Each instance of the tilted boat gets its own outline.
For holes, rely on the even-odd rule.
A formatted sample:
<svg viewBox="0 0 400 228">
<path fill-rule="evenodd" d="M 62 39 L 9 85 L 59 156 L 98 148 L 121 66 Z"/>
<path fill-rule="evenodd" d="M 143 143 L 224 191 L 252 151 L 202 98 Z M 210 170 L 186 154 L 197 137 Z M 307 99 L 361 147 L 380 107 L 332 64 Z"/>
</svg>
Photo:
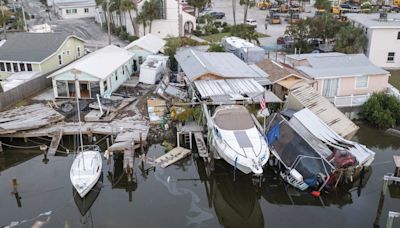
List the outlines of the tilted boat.
<svg viewBox="0 0 400 228">
<path fill-rule="evenodd" d="M 211 138 L 211 149 L 215 150 L 221 158 L 245 174 L 252 173 L 256 175 L 261 175 L 263 172 L 263 167 L 269 159 L 270 153 L 266 141 L 261 133 L 257 129 L 249 112 L 245 107 L 238 105 L 224 105 L 216 108 L 211 118 L 207 112 L 207 119 L 209 130 L 209 134 Z"/>
<path fill-rule="evenodd" d="M 78 193 L 82 198 L 92 189 L 99 179 L 102 172 L 102 160 L 99 147 L 93 145 L 89 145 L 79 149 L 79 152 L 76 157 L 71 167 L 70 172 L 70 178 L 72 183 L 74 187 Z"/>
</svg>

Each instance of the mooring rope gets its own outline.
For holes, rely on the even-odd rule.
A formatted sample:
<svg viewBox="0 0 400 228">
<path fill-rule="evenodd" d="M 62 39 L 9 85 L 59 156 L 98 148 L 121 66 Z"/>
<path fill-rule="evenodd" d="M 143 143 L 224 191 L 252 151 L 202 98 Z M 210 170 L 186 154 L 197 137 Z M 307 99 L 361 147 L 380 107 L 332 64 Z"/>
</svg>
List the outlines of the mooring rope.
<svg viewBox="0 0 400 228">
<path fill-rule="evenodd" d="M 12 148 L 21 149 L 30 149 L 39 148 L 40 146 L 41 145 L 29 146 L 19 146 L 7 144 L 3 142 L 2 141 L 2 145 Z"/>
</svg>

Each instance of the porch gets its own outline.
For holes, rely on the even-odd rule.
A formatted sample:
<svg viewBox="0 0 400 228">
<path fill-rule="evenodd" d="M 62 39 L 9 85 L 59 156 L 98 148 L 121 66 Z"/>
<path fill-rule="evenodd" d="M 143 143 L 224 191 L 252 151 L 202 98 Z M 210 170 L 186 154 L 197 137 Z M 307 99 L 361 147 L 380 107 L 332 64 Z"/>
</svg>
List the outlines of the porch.
<svg viewBox="0 0 400 228">
<path fill-rule="evenodd" d="M 335 96 L 327 99 L 331 102 L 337 107 L 354 107 L 361 106 L 368 100 L 371 95 L 372 94 L 367 94 L 363 95 L 358 95 L 340 96 Z"/>
<path fill-rule="evenodd" d="M 61 80 L 57 80 L 52 82 L 56 84 L 55 87 L 53 84 L 53 87 L 55 91 L 56 98 L 74 98 L 77 96 L 82 99 L 91 99 L 96 98 L 97 93 L 98 94 L 100 95 L 100 83 L 97 81 L 81 81 Z"/>
</svg>

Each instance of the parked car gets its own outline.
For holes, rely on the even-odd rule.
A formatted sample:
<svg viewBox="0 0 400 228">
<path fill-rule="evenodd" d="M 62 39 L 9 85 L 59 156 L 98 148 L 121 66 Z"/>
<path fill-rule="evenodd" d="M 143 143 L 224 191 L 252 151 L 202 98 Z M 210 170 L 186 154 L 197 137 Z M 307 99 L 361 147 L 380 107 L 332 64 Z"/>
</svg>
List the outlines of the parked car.
<svg viewBox="0 0 400 228">
<path fill-rule="evenodd" d="M 217 19 L 221 19 L 225 17 L 225 13 L 223 12 L 209 12 L 208 14 L 212 16 L 213 18 Z"/>
<path fill-rule="evenodd" d="M 253 26 L 257 26 L 257 21 L 254 19 L 246 19 L 246 24 Z"/>
</svg>

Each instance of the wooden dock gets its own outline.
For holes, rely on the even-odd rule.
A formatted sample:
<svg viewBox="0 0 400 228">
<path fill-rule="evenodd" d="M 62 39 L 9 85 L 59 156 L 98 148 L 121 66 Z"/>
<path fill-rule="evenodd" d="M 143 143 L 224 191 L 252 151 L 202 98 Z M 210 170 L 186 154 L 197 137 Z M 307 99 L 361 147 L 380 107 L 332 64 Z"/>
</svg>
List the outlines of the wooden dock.
<svg viewBox="0 0 400 228">
<path fill-rule="evenodd" d="M 205 143 L 203 134 L 200 132 L 195 132 L 194 135 L 197 148 L 200 157 L 202 157 L 205 161 L 209 162 L 210 160 L 210 158 L 207 147 Z"/>
<path fill-rule="evenodd" d="M 154 160 L 155 164 L 160 165 L 161 168 L 165 168 L 174 163 L 180 160 L 189 155 L 190 155 L 191 151 L 191 150 L 180 147 L 176 147 L 167 153 L 161 156 Z"/>
</svg>

